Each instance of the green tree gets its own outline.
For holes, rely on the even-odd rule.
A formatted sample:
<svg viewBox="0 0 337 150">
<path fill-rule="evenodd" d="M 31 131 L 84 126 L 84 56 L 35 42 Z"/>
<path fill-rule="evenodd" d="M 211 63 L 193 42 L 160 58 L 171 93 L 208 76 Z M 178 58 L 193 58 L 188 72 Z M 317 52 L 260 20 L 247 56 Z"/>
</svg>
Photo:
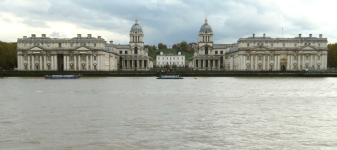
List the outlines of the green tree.
<svg viewBox="0 0 337 150">
<path fill-rule="evenodd" d="M 327 58 L 328 60 L 327 64 L 328 62 L 328 67 L 337 67 L 337 43 L 333 44 L 329 44 L 328 47 L 328 54 Z"/>
</svg>

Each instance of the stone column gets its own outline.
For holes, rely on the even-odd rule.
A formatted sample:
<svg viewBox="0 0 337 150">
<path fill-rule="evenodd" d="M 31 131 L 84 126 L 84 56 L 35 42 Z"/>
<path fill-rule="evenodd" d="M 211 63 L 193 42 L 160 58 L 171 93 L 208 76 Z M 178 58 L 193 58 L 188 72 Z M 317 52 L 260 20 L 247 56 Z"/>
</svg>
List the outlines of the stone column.
<svg viewBox="0 0 337 150">
<path fill-rule="evenodd" d="M 32 55 L 32 70 L 35 70 L 35 63 L 34 59 L 36 58 L 34 58 L 35 56 L 36 55 Z"/>
<path fill-rule="evenodd" d="M 206 61 L 207 60 L 203 59 L 203 68 L 206 68 Z"/>
<path fill-rule="evenodd" d="M 312 67 L 313 61 L 313 54 L 311 54 L 310 57 L 310 67 Z"/>
<path fill-rule="evenodd" d="M 88 62 L 89 58 L 88 60 L 88 55 L 86 55 L 86 71 L 88 71 L 89 61 Z"/>
<path fill-rule="evenodd" d="M 70 59 L 69 61 L 70 57 L 69 59 L 70 55 L 68 55 L 67 58 L 67 69 L 69 72 L 70 68 Z"/>
<path fill-rule="evenodd" d="M 78 58 L 78 70 L 81 71 L 82 70 L 81 61 L 81 55 L 79 55 Z"/>
<path fill-rule="evenodd" d="M 63 55 L 63 64 L 64 62 L 63 67 L 63 71 L 67 70 L 66 69 L 66 57 L 67 56 Z"/>
<path fill-rule="evenodd" d="M 246 57 L 248 56 L 244 55 L 243 56 L 243 66 L 242 67 L 244 68 L 242 68 L 245 72 L 247 69 L 246 60 L 247 58 Z"/>
<path fill-rule="evenodd" d="M 262 61 L 262 66 L 263 64 L 262 68 L 265 72 L 265 53 L 262 58 L 263 58 Z"/>
<path fill-rule="evenodd" d="M 50 55 L 51 61 L 50 60 L 51 64 L 50 66 L 51 70 L 54 70 L 54 56 Z"/>
<path fill-rule="evenodd" d="M 314 55 L 314 65 L 316 71 L 317 68 L 317 55 Z"/>
<path fill-rule="evenodd" d="M 145 64 L 146 60 L 142 60 L 142 68 L 145 68 Z"/>
<path fill-rule="evenodd" d="M 258 68 L 258 57 L 259 56 L 255 55 L 255 69 L 257 72 Z"/>
<path fill-rule="evenodd" d="M 27 63 L 27 70 L 30 70 L 30 55 L 27 55 L 27 60 L 28 58 Z"/>
<path fill-rule="evenodd" d="M 93 68 L 93 55 L 91 55 L 90 58 L 90 69 L 92 72 Z"/>
<path fill-rule="evenodd" d="M 40 54 L 39 59 L 39 71 L 42 71 L 42 64 L 43 66 L 42 60 L 42 56 Z"/>
<path fill-rule="evenodd" d="M 100 57 L 99 55 L 95 56 L 97 57 L 97 61 L 96 70 L 100 70 L 100 60 L 101 62 Z"/>
<path fill-rule="evenodd" d="M 215 59 L 213 59 L 213 64 L 212 68 L 215 68 L 213 69 L 217 68 L 215 66 Z"/>
<path fill-rule="evenodd" d="M 44 63 L 44 69 L 42 70 L 47 70 L 47 64 L 46 55 L 44 55 L 44 56 L 43 59 L 44 57 L 43 63 L 44 61 L 43 65 Z"/>
<path fill-rule="evenodd" d="M 77 64 L 76 57 L 77 59 L 77 55 L 72 56 L 74 57 L 74 61 L 73 66 L 74 64 L 74 69 L 76 72 L 77 68 L 76 70 L 77 65 L 75 64 Z"/>
</svg>

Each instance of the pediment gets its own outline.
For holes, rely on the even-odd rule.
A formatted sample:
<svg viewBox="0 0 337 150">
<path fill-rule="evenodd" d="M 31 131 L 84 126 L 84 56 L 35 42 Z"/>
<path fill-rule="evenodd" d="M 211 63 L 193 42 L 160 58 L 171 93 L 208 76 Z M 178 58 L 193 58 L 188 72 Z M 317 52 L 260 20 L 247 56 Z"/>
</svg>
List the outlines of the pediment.
<svg viewBox="0 0 337 150">
<path fill-rule="evenodd" d="M 254 50 L 270 50 L 266 47 L 262 46 L 259 46 L 253 49 Z"/>
<path fill-rule="evenodd" d="M 86 47 L 80 47 L 75 50 L 91 50 Z"/>
<path fill-rule="evenodd" d="M 36 46 L 30 49 L 31 50 L 39 50 L 40 51 L 44 49 L 41 48 Z"/>
<path fill-rule="evenodd" d="M 316 50 L 314 48 L 310 46 L 307 46 L 301 49 L 302 50 Z"/>
</svg>

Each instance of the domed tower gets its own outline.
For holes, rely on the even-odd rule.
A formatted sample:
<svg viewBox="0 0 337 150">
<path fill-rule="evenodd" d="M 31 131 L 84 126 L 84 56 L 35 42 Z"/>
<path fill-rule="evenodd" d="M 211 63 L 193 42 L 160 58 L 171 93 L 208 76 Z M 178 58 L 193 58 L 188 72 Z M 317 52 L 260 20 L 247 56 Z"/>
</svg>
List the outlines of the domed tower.
<svg viewBox="0 0 337 150">
<path fill-rule="evenodd" d="M 199 33 L 199 39 L 198 43 L 199 49 L 205 50 L 205 54 L 208 54 L 208 50 L 211 50 L 213 46 L 213 32 L 211 27 L 207 22 L 207 15 L 205 18 L 205 22 L 201 27 Z"/>
<path fill-rule="evenodd" d="M 134 45 L 137 45 L 137 47 L 143 49 L 144 45 L 143 37 L 144 37 L 143 31 L 141 26 L 138 24 L 138 20 L 136 16 L 135 24 L 131 27 L 130 34 L 130 45 L 132 48 L 136 46 Z"/>
</svg>

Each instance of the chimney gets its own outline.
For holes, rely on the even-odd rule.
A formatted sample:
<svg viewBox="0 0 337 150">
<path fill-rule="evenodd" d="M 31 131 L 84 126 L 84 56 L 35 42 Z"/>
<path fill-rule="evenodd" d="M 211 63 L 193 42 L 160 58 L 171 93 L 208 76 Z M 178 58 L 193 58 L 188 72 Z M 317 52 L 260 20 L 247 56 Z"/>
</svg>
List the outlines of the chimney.
<svg viewBox="0 0 337 150">
<path fill-rule="evenodd" d="M 322 38 L 322 34 L 319 34 L 319 38 Z"/>
<path fill-rule="evenodd" d="M 101 36 L 98 36 L 98 39 L 101 39 Z"/>
<path fill-rule="evenodd" d="M 263 34 L 263 38 L 265 38 L 265 34 Z"/>
<path fill-rule="evenodd" d="M 27 36 L 23 36 L 23 39 L 27 39 Z"/>
<path fill-rule="evenodd" d="M 88 38 L 91 39 L 91 34 L 88 34 Z"/>
<path fill-rule="evenodd" d="M 81 38 L 81 34 L 77 34 L 77 38 Z"/>
<path fill-rule="evenodd" d="M 160 52 L 160 55 L 163 55 L 163 52 Z"/>
<path fill-rule="evenodd" d="M 312 34 L 309 34 L 309 37 L 312 37 Z"/>
<path fill-rule="evenodd" d="M 46 38 L 46 34 L 42 34 L 42 38 Z"/>
<path fill-rule="evenodd" d="M 299 34 L 300 39 L 301 38 L 301 34 Z"/>
<path fill-rule="evenodd" d="M 35 39 L 36 35 L 35 37 L 35 34 L 32 34 L 31 37 Z"/>
<path fill-rule="evenodd" d="M 178 52 L 178 55 L 181 55 L 181 52 Z"/>
<path fill-rule="evenodd" d="M 113 41 L 110 41 L 110 44 L 113 45 Z"/>
<path fill-rule="evenodd" d="M 255 34 L 253 34 L 253 38 L 255 38 Z"/>
</svg>

